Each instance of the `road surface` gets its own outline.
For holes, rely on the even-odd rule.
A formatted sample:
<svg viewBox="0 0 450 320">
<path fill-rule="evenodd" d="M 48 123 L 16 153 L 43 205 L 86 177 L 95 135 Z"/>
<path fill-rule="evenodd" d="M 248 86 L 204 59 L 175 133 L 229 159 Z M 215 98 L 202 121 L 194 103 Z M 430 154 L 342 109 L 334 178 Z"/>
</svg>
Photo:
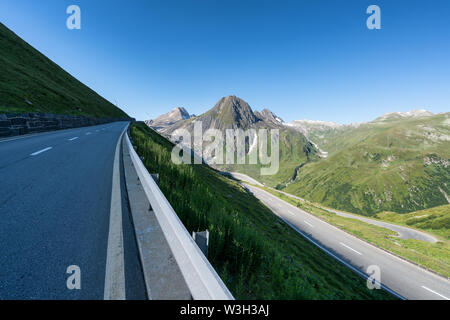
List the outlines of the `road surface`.
<svg viewBox="0 0 450 320">
<path fill-rule="evenodd" d="M 338 210 L 325 207 L 321 207 L 325 210 L 336 214 L 343 217 L 359 220 L 364 222 L 370 224 L 386 228 L 391 230 L 397 233 L 399 238 L 404 239 L 412 239 L 424 241 L 432 243 L 436 243 L 437 239 L 429 234 L 410 228 L 378 220 L 373 219 L 358 215 L 344 212 Z M 301 198 L 291 194 L 277 190 L 273 190 L 287 196 L 298 200 L 305 201 L 305 200 Z"/>
<path fill-rule="evenodd" d="M 132 225 L 129 218 L 126 192 L 120 192 L 124 182 L 120 159 L 121 152 L 116 152 L 118 140 L 126 125 L 125 121 L 110 124 L 52 132 L 0 140 L 0 299 L 103 299 L 106 295 L 105 283 L 114 278 L 115 272 L 107 272 L 107 259 L 110 266 L 108 270 L 114 270 L 114 257 L 108 256 L 115 239 L 120 239 L 122 248 L 122 282 L 120 287 L 124 291 L 122 295 L 128 299 L 145 299 L 145 290 Z M 68 290 L 66 282 L 71 274 L 65 273 L 71 264 L 80 267 L 81 289 Z M 123 209 L 116 212 L 112 218 L 113 207 Z M 115 190 L 112 181 L 115 175 Z"/>
<path fill-rule="evenodd" d="M 436 238 L 424 232 L 419 231 L 411 228 L 405 227 L 390 223 L 361 216 L 360 215 L 352 214 L 325 207 L 322 207 L 323 209 L 336 214 L 343 217 L 360 220 L 360 221 L 389 229 L 397 233 L 399 238 L 404 239 L 412 239 L 426 241 L 432 243 L 438 242 Z M 229 176 L 235 179 L 250 183 L 259 186 L 263 187 L 264 185 L 252 178 L 244 174 L 233 172 L 222 172 L 223 175 Z M 298 200 L 305 201 L 304 199 L 288 193 L 279 190 L 273 189 L 273 191 L 278 192 L 287 196 Z"/>
<path fill-rule="evenodd" d="M 378 266 L 381 273 L 381 283 L 389 290 L 407 299 L 450 299 L 450 282 L 446 279 L 399 258 L 369 244 L 331 225 L 259 188 L 244 183 L 246 188 L 276 214 L 298 232 L 356 272 L 363 276 L 367 274 L 369 266 Z"/>
</svg>

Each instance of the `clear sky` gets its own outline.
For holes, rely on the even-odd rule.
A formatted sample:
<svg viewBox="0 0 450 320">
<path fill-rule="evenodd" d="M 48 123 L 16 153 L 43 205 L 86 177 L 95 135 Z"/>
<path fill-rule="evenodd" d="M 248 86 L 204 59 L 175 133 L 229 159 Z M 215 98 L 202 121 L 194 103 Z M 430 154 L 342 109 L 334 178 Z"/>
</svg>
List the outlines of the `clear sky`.
<svg viewBox="0 0 450 320">
<path fill-rule="evenodd" d="M 405 1 L 355 0 L 309 0 L 305 1 L 223 0 L 100 1 L 86 0 L 0 0 L 0 21 L 71 74 L 109 100 L 115 102 L 130 115 L 142 120 L 155 117 L 178 106 L 186 108 L 190 113 L 201 114 L 213 106 L 221 97 L 232 94 L 244 99 L 255 109 L 269 108 L 285 120 L 303 119 L 326 120 L 347 123 L 371 120 L 386 112 L 424 108 L 434 112 L 450 112 L 450 0 Z M 81 7 L 82 30 L 67 30 L 66 25 L 66 9 L 71 3 Z M 375 3 L 381 7 L 381 30 L 369 30 L 366 26 L 366 7 Z"/>
</svg>

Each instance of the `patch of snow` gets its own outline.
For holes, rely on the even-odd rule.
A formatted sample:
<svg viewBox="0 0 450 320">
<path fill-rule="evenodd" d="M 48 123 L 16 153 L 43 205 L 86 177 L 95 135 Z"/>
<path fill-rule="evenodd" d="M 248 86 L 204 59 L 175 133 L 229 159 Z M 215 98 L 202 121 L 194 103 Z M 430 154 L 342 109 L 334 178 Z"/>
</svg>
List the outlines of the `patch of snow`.
<svg viewBox="0 0 450 320">
<path fill-rule="evenodd" d="M 249 149 L 248 154 L 250 154 L 255 147 L 256 147 L 258 138 L 256 133 L 255 133 L 252 144 L 251 145 Z"/>
</svg>

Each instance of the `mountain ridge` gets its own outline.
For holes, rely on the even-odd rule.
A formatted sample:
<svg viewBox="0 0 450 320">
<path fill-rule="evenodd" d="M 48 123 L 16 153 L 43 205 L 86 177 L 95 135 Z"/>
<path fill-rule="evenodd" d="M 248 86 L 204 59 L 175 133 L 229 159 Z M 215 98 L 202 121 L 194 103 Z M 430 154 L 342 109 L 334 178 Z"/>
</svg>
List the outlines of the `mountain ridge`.
<svg viewBox="0 0 450 320">
<path fill-rule="evenodd" d="M 0 113 L 48 113 L 62 115 L 82 115 L 87 117 L 106 118 L 130 118 L 125 112 L 104 98 L 75 78 L 50 59 L 29 44 L 0 22 L 0 64 L 2 68 L 0 75 Z"/>
<path fill-rule="evenodd" d="M 417 117 L 406 117 L 393 121 L 368 122 L 352 128 L 346 127 L 320 132 L 309 132 L 309 136 L 322 149 L 329 153 L 328 158 L 305 165 L 300 171 L 296 181 L 288 186 L 285 191 L 334 208 L 366 215 L 372 215 L 382 211 L 391 211 L 402 213 L 425 209 L 448 203 L 446 195 L 450 194 L 450 164 L 450 113 L 442 113 L 431 116 Z"/>
<path fill-rule="evenodd" d="M 203 130 L 210 128 L 226 129 L 231 128 L 276 128 L 280 130 L 280 173 L 271 177 L 261 177 L 255 167 L 249 166 L 226 165 L 219 168 L 225 171 L 243 173 L 265 184 L 330 207 L 364 215 L 372 215 L 382 211 L 393 211 L 403 213 L 445 204 L 450 195 L 450 184 L 444 182 L 450 180 L 450 113 L 441 113 L 434 115 L 425 110 L 413 111 L 402 113 L 388 113 L 368 122 L 349 124 L 340 124 L 328 121 L 298 120 L 286 124 L 270 110 L 255 111 L 242 99 L 233 96 L 221 98 L 212 109 L 197 117 L 177 122 L 166 134 L 182 129 L 192 130 L 193 122 L 203 121 Z M 248 145 L 252 145 L 253 139 L 249 137 Z"/>
<path fill-rule="evenodd" d="M 304 164 L 312 158 L 317 157 L 320 152 L 316 148 L 302 133 L 295 130 L 284 125 L 283 120 L 269 110 L 265 109 L 261 111 L 253 111 L 249 104 L 245 101 L 237 96 L 232 95 L 230 96 L 222 97 L 213 107 L 202 114 L 193 118 L 178 121 L 172 125 L 164 128 L 160 128 L 151 124 L 148 125 L 155 129 L 170 139 L 174 135 L 181 133 L 183 129 L 193 134 L 194 128 L 194 124 L 197 122 L 201 123 L 203 132 L 209 129 L 216 129 L 223 132 L 228 129 L 240 129 L 245 130 L 252 129 L 256 130 L 254 136 L 250 136 L 246 138 L 246 157 L 253 151 L 256 144 L 257 133 L 259 129 L 278 129 L 280 146 L 280 167 L 278 172 L 273 176 L 263 176 L 258 172 L 263 167 L 261 163 L 254 165 L 239 165 L 235 164 L 219 165 L 215 165 L 217 169 L 231 172 L 235 171 L 243 173 L 270 184 L 275 185 L 280 181 L 289 182 L 295 174 L 295 169 Z M 195 140 L 193 144 L 195 150 L 201 149 L 199 145 L 195 145 Z M 212 159 L 203 159 L 207 162 Z"/>
</svg>

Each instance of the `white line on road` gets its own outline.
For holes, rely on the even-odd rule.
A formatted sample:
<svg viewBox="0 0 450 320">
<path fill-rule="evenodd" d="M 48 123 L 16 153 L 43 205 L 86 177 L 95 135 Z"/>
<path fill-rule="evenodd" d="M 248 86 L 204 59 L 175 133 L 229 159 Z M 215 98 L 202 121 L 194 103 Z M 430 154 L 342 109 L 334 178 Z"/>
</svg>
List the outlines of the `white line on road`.
<svg viewBox="0 0 450 320">
<path fill-rule="evenodd" d="M 357 254 L 361 255 L 363 254 L 359 252 L 345 244 L 341 242 L 340 243 L 341 245 L 357 253 Z"/>
<path fill-rule="evenodd" d="M 304 219 L 304 223 L 305 223 L 311 227 L 315 227 L 314 226 L 305 220 Z"/>
<path fill-rule="evenodd" d="M 425 286 L 423 286 L 421 287 L 441 297 L 446 300 L 450 300 L 450 298 L 447 297 L 435 291 L 430 289 Z"/>
<path fill-rule="evenodd" d="M 72 141 L 78 139 L 78 137 L 74 137 L 70 139 L 67 140 Z"/>
<path fill-rule="evenodd" d="M 348 268 L 352 270 L 362 277 L 363 278 L 368 280 L 369 276 L 356 268 L 339 257 L 315 241 L 294 225 L 290 222 L 282 217 L 279 217 L 287 224 L 301 235 L 307 240 L 341 263 L 348 267 Z M 402 300 L 406 300 L 404 297 L 398 294 L 387 287 L 381 283 L 377 281 L 374 282 L 378 284 L 383 288 L 383 289 Z"/>
<path fill-rule="evenodd" d="M 125 300 L 126 296 L 125 291 L 125 280 L 124 257 L 123 237 L 122 214 L 122 203 L 120 180 L 120 169 L 119 165 L 120 161 L 120 145 L 125 128 L 122 132 L 119 138 L 116 146 L 113 170 L 112 190 L 111 197 L 110 219 L 108 239 L 105 279 L 104 296 L 104 300 Z"/>
<path fill-rule="evenodd" d="M 35 156 L 42 153 L 47 151 L 53 148 L 51 147 L 47 147 L 47 148 L 40 150 L 31 154 L 31 156 Z"/>
</svg>

